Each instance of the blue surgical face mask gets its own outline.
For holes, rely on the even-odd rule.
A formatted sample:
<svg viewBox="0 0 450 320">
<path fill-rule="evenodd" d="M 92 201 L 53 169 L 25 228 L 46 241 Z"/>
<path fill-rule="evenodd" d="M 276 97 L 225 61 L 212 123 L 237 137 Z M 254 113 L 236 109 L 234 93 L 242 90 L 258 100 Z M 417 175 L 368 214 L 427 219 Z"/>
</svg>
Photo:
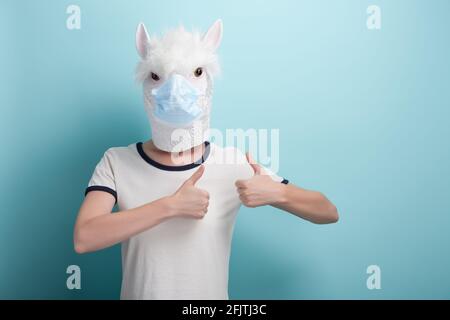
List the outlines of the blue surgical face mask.
<svg viewBox="0 0 450 320">
<path fill-rule="evenodd" d="M 182 76 L 174 73 L 162 86 L 151 90 L 151 94 L 155 103 L 154 115 L 161 120 L 174 124 L 179 124 L 184 125 L 190 123 L 202 114 L 202 109 L 198 106 L 197 101 L 200 95 L 198 91 Z"/>
</svg>

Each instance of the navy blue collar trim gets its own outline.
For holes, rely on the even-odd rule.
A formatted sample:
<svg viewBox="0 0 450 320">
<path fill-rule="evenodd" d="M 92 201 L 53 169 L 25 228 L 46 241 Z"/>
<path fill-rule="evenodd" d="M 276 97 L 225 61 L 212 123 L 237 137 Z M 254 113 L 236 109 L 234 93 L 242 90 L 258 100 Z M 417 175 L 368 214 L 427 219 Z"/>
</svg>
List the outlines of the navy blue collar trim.
<svg viewBox="0 0 450 320">
<path fill-rule="evenodd" d="M 143 143 L 139 141 L 136 145 L 137 150 L 139 154 L 146 162 L 155 167 L 162 170 L 171 171 L 183 171 L 192 169 L 199 166 L 206 161 L 210 153 L 210 144 L 207 140 L 204 144 L 205 144 L 205 149 L 203 154 L 201 158 L 194 162 L 189 164 L 178 166 L 172 166 L 159 163 L 152 159 L 144 152 L 143 147 Z"/>
</svg>

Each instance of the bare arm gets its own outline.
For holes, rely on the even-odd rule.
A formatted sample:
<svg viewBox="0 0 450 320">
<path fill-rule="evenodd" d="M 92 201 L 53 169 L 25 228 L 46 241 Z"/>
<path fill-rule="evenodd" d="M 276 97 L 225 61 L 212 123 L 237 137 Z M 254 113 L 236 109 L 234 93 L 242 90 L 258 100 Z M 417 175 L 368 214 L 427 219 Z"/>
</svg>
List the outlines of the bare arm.
<svg viewBox="0 0 450 320">
<path fill-rule="evenodd" d="M 195 184 L 200 178 L 205 170 L 202 165 L 189 179 L 185 181 L 173 195 L 162 198 L 133 209 L 120 211 L 113 214 L 111 212 L 114 205 L 115 199 L 111 194 L 100 191 L 92 191 L 88 193 L 80 209 L 74 230 L 74 245 L 76 253 L 82 253 L 99 250 L 116 244 L 157 225 L 170 218 L 182 216 L 197 219 L 203 218 L 206 213 L 209 202 L 209 194 L 205 191 L 197 188 Z"/>
<path fill-rule="evenodd" d="M 334 223 L 338 221 L 339 217 L 336 207 L 321 193 L 300 188 L 292 184 L 285 185 L 281 183 L 278 199 L 274 201 L 271 205 L 278 208 L 291 213 L 299 217 L 314 223 L 321 224 Z"/>
<path fill-rule="evenodd" d="M 76 253 L 83 253 L 102 249 L 114 245 L 162 222 L 169 217 L 168 202 L 168 198 L 163 198 L 136 208 L 111 214 L 115 199 L 111 194 L 100 191 L 93 191 L 88 193 L 80 209 L 76 223 L 74 233 L 74 245 Z"/>
<path fill-rule="evenodd" d="M 236 181 L 236 186 L 241 200 L 243 204 L 249 207 L 256 207 L 266 205 L 271 205 L 314 223 L 321 224 L 334 223 L 338 221 L 338 213 L 336 208 L 324 195 L 319 192 L 303 189 L 292 184 L 284 184 L 275 181 L 269 176 L 262 173 L 262 168 L 257 164 L 253 160 L 248 154 L 247 156 L 248 160 L 254 171 L 255 175 L 251 178 L 247 180 L 240 180 Z"/>
</svg>

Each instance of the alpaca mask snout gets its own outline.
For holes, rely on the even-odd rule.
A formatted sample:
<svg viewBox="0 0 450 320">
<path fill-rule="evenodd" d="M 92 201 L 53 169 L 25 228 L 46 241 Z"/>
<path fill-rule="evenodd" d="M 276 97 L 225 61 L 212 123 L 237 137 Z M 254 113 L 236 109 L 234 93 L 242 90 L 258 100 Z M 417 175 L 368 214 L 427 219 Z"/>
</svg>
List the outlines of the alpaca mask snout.
<svg viewBox="0 0 450 320">
<path fill-rule="evenodd" d="M 191 123 L 201 115 L 202 111 L 197 102 L 201 95 L 199 91 L 193 86 L 182 76 L 178 74 L 173 74 L 159 87 L 151 90 L 151 96 L 153 99 L 155 107 L 154 112 L 155 117 L 166 122 L 173 124 L 180 124 L 185 125 Z"/>
</svg>

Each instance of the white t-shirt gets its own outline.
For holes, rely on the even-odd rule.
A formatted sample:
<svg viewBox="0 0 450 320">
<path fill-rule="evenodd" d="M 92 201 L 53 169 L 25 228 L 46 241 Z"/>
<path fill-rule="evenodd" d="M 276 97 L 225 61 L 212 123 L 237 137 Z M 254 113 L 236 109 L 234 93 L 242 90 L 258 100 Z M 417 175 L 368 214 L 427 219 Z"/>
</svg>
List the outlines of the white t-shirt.
<svg viewBox="0 0 450 320">
<path fill-rule="evenodd" d="M 116 199 L 119 210 L 125 210 L 137 207 L 174 193 L 186 179 L 190 177 L 202 162 L 205 166 L 205 172 L 196 185 L 210 193 L 208 212 L 203 219 L 196 219 L 180 217 L 171 218 L 149 229 L 122 242 L 122 277 L 121 299 L 228 299 L 228 271 L 231 241 L 236 215 L 241 204 L 235 185 L 235 180 L 251 178 L 253 170 L 247 162 L 244 154 L 234 148 L 222 148 L 214 144 L 207 143 L 203 157 L 195 163 L 179 166 L 169 166 L 158 163 L 152 159 L 143 150 L 141 142 L 124 147 L 109 148 L 97 165 L 85 193 L 96 190 L 110 192 Z M 276 175 L 271 175 L 274 180 L 287 184 L 287 181 Z"/>
</svg>

